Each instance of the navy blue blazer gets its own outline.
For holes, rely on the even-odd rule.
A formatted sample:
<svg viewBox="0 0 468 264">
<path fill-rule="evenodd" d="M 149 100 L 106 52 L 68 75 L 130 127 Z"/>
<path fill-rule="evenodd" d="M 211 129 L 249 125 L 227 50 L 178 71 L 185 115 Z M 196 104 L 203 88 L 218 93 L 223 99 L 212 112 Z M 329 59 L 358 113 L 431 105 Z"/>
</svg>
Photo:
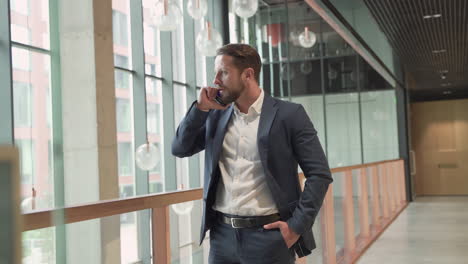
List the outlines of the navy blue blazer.
<svg viewBox="0 0 468 264">
<path fill-rule="evenodd" d="M 294 246 L 299 256 L 307 255 L 316 247 L 312 231 L 312 226 L 321 206 L 329 184 L 333 181 L 326 157 L 320 143 L 316 132 L 302 105 L 280 100 L 265 94 L 260 117 L 257 140 L 259 153 L 264 170 L 268 186 L 272 194 L 280 215 L 288 224 L 291 229 L 301 236 Z M 205 171 L 203 201 L 203 214 L 200 239 L 201 244 L 207 231 L 214 223 L 214 213 L 212 209 L 216 196 L 217 184 L 220 178 L 220 172 L 218 164 L 225 134 L 228 123 L 233 113 L 233 104 L 225 110 L 212 110 L 205 112 L 199 110 L 194 102 L 179 126 L 172 144 L 172 154 L 178 157 L 187 157 L 205 149 Z M 298 175 L 298 163 L 306 178 L 304 192 L 301 191 Z"/>
</svg>

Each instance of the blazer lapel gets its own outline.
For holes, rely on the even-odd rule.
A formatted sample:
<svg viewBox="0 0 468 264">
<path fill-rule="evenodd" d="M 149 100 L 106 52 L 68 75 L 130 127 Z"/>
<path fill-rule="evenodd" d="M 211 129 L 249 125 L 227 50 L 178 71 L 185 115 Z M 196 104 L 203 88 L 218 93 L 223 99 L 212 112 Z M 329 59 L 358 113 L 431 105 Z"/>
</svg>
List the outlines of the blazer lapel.
<svg viewBox="0 0 468 264">
<path fill-rule="evenodd" d="M 278 109 L 276 105 L 276 101 L 269 95 L 265 94 L 264 100 L 261 112 L 258 130 L 257 139 L 258 148 L 260 156 L 262 161 L 266 161 L 268 155 L 269 135 L 271 127 L 276 115 Z"/>
<path fill-rule="evenodd" d="M 215 168 L 217 163 L 218 163 L 225 135 L 228 123 L 233 113 L 233 105 L 230 106 L 230 107 L 221 113 L 221 117 L 220 117 L 216 131 L 213 141 L 213 168 Z"/>
</svg>

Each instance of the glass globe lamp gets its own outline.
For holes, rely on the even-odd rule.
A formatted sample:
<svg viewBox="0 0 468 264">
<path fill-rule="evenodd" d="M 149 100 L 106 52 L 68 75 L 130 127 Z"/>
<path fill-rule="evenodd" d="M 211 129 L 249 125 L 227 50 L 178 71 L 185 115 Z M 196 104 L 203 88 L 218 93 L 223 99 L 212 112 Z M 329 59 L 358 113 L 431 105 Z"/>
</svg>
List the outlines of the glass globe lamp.
<svg viewBox="0 0 468 264">
<path fill-rule="evenodd" d="M 222 46 L 222 39 L 220 33 L 216 30 L 212 28 L 210 23 L 208 21 L 207 23 L 207 27 L 203 30 L 198 33 L 196 40 L 196 46 L 199 52 L 203 55 L 207 57 L 211 57 L 216 55 L 216 50 Z"/>
<path fill-rule="evenodd" d="M 187 4 L 187 11 L 188 13 L 192 18 L 197 20 L 202 18 L 203 17 L 207 14 L 207 1 L 205 0 L 189 0 Z"/>
<path fill-rule="evenodd" d="M 156 27 L 161 31 L 175 31 L 182 20 L 182 15 L 181 11 L 177 5 L 177 4 L 171 1 L 167 0 L 161 0 L 157 2 L 152 11 L 152 15 L 153 21 Z"/>
<path fill-rule="evenodd" d="M 194 206 L 194 202 L 192 201 L 187 201 L 189 202 L 185 202 L 171 205 L 172 210 L 178 215 L 185 215 L 189 214 L 192 210 Z"/>
<path fill-rule="evenodd" d="M 155 168 L 158 164 L 160 160 L 160 154 L 159 150 L 154 144 L 147 142 L 146 143 L 139 146 L 136 151 L 135 156 L 137 166 L 142 170 L 149 171 Z"/>
<path fill-rule="evenodd" d="M 233 4 L 233 9 L 235 13 L 236 14 L 240 17 L 244 18 L 248 18 L 252 16 L 257 12 L 258 8 L 258 0 L 234 0 L 232 6 Z"/>
<path fill-rule="evenodd" d="M 302 62 L 300 66 L 300 70 L 302 74 L 307 75 L 311 73 L 312 71 L 312 63 L 309 61 L 305 61 L 307 62 Z"/>
<path fill-rule="evenodd" d="M 305 27 L 303 32 L 299 35 L 299 42 L 302 47 L 307 48 L 311 48 L 316 42 L 316 34 L 310 31 L 308 27 Z"/>
</svg>

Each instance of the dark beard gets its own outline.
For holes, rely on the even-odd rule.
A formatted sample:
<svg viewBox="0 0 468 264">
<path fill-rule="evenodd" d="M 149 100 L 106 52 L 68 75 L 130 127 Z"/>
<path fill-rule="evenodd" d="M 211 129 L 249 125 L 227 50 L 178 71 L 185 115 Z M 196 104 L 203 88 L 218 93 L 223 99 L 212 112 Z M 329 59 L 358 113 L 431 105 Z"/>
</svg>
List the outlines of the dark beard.
<svg viewBox="0 0 468 264">
<path fill-rule="evenodd" d="M 243 90 L 244 90 L 242 86 L 241 89 L 237 91 L 228 90 L 230 91 L 224 90 L 224 92 L 222 94 L 221 98 L 223 103 L 227 105 L 232 103 L 236 101 L 240 96 Z"/>
</svg>

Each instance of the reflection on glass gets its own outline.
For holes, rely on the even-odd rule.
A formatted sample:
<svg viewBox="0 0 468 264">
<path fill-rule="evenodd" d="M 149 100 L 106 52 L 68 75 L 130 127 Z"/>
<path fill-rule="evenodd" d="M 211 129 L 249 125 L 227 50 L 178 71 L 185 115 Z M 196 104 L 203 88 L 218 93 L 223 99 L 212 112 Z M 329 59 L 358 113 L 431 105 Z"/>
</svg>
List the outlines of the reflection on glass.
<svg viewBox="0 0 468 264">
<path fill-rule="evenodd" d="M 173 64 L 172 62 L 173 79 L 180 82 L 184 83 L 186 82 L 185 63 L 185 50 L 184 48 L 185 44 L 184 27 L 184 23 L 180 23 L 173 29 L 175 30 L 171 33 L 172 49 L 172 56 Z M 173 2 L 179 6 L 183 6 L 183 0 L 173 0 Z"/>
<path fill-rule="evenodd" d="M 198 200 L 193 202 L 193 208 L 189 214 L 178 215 L 171 208 L 170 213 L 171 228 L 170 232 L 171 246 L 171 259 L 173 263 L 207 263 L 204 258 L 208 256 L 209 248 L 204 245 L 199 246 L 199 230 L 201 222 L 202 212 L 202 200 Z"/>
<path fill-rule="evenodd" d="M 131 41 L 130 18 L 130 7 L 129 5 L 130 1 L 118 0 L 112 0 L 112 11 L 113 33 L 114 55 L 115 60 L 114 62 L 115 66 L 131 69 Z"/>
<path fill-rule="evenodd" d="M 120 235 L 121 257 L 121 263 L 134 263 L 139 260 L 138 253 L 138 245 L 137 234 L 138 230 L 137 225 L 137 212 L 133 212 L 129 213 L 120 215 Z"/>
<path fill-rule="evenodd" d="M 327 131 L 327 141 L 328 159 L 330 167 L 342 167 L 361 163 L 361 138 L 360 133 L 359 110 L 358 93 L 345 93 L 343 94 L 336 94 L 326 95 L 326 113 L 327 117 L 326 121 Z"/>
<path fill-rule="evenodd" d="M 50 49 L 49 30 L 49 0 L 10 0 L 11 30 L 11 35 L 12 41 L 46 49 Z"/>
<path fill-rule="evenodd" d="M 340 252 L 344 247 L 345 238 L 344 236 L 345 232 L 344 227 L 343 204 L 343 196 L 344 180 L 345 174 L 341 172 L 342 173 L 334 173 L 332 177 L 334 178 L 333 187 L 334 219 L 335 227 L 335 231 L 336 253 Z"/>
<path fill-rule="evenodd" d="M 52 228 L 47 228 L 29 231 L 22 233 L 22 264 L 56 264 L 55 253 L 56 248 L 55 239 L 55 227 L 50 227 Z"/>
<path fill-rule="evenodd" d="M 361 110 L 363 147 L 364 161 L 365 163 L 398 158 L 398 141 L 397 120 L 396 107 L 395 90 L 384 90 L 382 91 L 369 91 L 361 93 Z"/>
<path fill-rule="evenodd" d="M 18 147 L 20 151 L 21 163 L 21 193 L 22 207 L 24 211 L 30 211 L 36 209 L 44 209 L 53 207 L 54 202 L 53 197 L 54 183 L 52 174 L 53 170 L 51 160 L 51 156 L 52 132 L 50 128 L 49 108 L 51 108 L 49 97 L 50 91 L 49 72 L 50 57 L 47 55 L 13 47 L 13 55 L 20 55 L 12 57 L 13 69 L 13 99 L 14 107 L 13 111 L 15 143 Z M 36 194 L 34 198 L 33 191 Z"/>
</svg>

